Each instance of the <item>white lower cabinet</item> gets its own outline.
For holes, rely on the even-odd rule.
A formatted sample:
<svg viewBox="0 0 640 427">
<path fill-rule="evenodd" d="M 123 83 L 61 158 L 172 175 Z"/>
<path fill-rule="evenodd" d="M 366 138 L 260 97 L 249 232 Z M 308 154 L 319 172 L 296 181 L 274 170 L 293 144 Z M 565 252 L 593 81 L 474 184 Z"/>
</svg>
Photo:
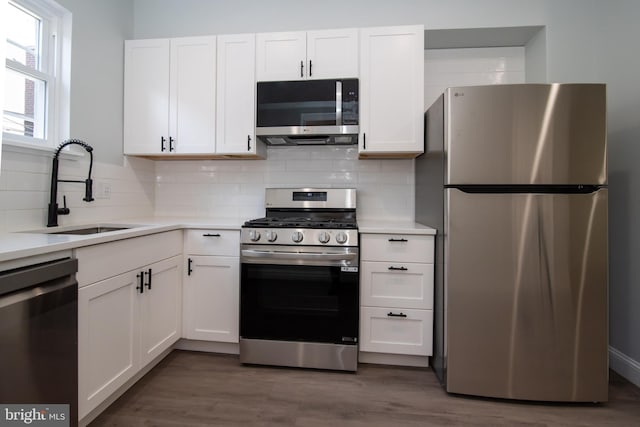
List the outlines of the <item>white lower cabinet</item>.
<svg viewBox="0 0 640 427">
<path fill-rule="evenodd" d="M 138 294 L 139 308 L 141 366 L 145 366 L 178 340 L 181 334 L 182 306 L 182 288 L 181 284 L 182 272 L 182 256 L 177 256 L 151 265 L 145 270 L 146 281 L 143 294 Z"/>
<path fill-rule="evenodd" d="M 433 254 L 434 236 L 363 233 L 361 237 L 361 257 L 360 276 L 361 280 L 360 339 L 361 360 L 370 353 L 387 355 L 420 356 L 426 361 L 426 356 L 432 355 L 433 341 L 433 285 L 434 275 Z"/>
<path fill-rule="evenodd" d="M 78 331 L 79 371 L 79 414 L 80 420 L 125 383 L 137 372 L 140 362 L 140 353 L 138 349 L 140 328 L 138 327 L 139 311 L 136 287 L 137 281 L 134 274 L 127 273 L 78 289 L 78 314 L 79 318 Z"/>
<path fill-rule="evenodd" d="M 132 378 L 150 362 L 170 347 L 180 338 L 182 314 L 182 231 L 174 231 L 81 248 L 75 252 L 79 262 L 78 320 L 79 418 L 82 419 Z"/>
<path fill-rule="evenodd" d="M 240 276 L 239 249 L 239 232 L 235 230 L 201 230 L 188 230 L 185 234 L 186 269 L 184 275 L 183 336 L 188 339 L 227 343 L 239 343 L 239 286 Z"/>
</svg>

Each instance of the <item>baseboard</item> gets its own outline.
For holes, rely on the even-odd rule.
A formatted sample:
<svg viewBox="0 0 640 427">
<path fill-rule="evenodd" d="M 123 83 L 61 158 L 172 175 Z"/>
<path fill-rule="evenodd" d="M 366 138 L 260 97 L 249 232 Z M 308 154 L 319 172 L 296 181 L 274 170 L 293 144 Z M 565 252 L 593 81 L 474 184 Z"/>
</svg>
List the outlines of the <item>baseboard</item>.
<svg viewBox="0 0 640 427">
<path fill-rule="evenodd" d="M 232 354 L 239 355 L 239 343 L 233 343 L 211 342 L 206 341 L 185 339 L 183 338 L 174 344 L 175 349 L 192 351 L 209 352 L 213 353 Z"/>
<path fill-rule="evenodd" d="M 613 347 L 609 346 L 609 364 L 611 369 L 628 380 L 629 381 L 639 387 L 640 387 L 640 362 L 633 359 Z"/>
<path fill-rule="evenodd" d="M 358 359 L 360 363 L 382 364 L 387 365 L 418 367 L 429 367 L 429 358 L 425 356 L 403 355 L 395 354 L 364 352 L 360 351 L 359 354 Z"/>
</svg>

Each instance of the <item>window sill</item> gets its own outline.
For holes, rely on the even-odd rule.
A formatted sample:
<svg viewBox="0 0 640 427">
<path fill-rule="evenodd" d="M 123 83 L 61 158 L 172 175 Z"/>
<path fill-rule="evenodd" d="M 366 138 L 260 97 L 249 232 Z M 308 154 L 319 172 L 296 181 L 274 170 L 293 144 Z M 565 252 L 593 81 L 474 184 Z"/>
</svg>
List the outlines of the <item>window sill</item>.
<svg viewBox="0 0 640 427">
<path fill-rule="evenodd" d="M 22 142 L 15 141 L 3 136 L 2 145 L 2 150 L 5 152 L 10 152 L 52 158 L 57 148 L 38 146 Z M 67 148 L 60 153 L 60 158 L 71 160 L 78 160 L 83 158 L 85 154 L 79 151 L 72 151 L 71 149 Z"/>
</svg>

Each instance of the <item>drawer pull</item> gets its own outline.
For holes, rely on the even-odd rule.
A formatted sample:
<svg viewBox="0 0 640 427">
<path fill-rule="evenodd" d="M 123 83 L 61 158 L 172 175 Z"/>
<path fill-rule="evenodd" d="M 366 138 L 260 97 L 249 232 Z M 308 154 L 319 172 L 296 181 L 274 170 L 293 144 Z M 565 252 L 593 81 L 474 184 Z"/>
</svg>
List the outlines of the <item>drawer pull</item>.
<svg viewBox="0 0 640 427">
<path fill-rule="evenodd" d="M 398 314 L 391 312 L 390 312 L 386 315 L 389 317 L 399 317 L 406 318 L 407 316 L 407 315 L 401 312 Z"/>
<path fill-rule="evenodd" d="M 218 233 L 213 234 L 207 233 L 202 235 L 204 236 L 202 237 L 219 237 L 222 236 Z"/>
<path fill-rule="evenodd" d="M 396 271 L 406 271 L 409 270 L 405 267 L 403 266 L 399 267 L 391 266 L 387 268 L 389 269 L 387 270 Z"/>
<path fill-rule="evenodd" d="M 392 238 L 388 239 L 389 242 L 408 242 L 408 240 L 403 238 L 398 239 Z"/>
</svg>

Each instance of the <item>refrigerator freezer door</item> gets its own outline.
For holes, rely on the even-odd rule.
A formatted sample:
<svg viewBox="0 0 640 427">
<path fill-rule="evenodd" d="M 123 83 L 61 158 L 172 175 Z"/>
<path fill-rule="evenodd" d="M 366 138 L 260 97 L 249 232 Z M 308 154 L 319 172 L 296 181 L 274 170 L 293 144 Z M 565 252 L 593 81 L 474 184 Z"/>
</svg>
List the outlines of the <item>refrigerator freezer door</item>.
<svg viewBox="0 0 640 427">
<path fill-rule="evenodd" d="M 450 88 L 445 93 L 445 150 L 447 154 L 447 175 L 444 183 L 450 185 L 489 184 L 606 184 L 606 93 L 604 84 L 519 84 L 507 85 Z"/>
<path fill-rule="evenodd" d="M 445 193 L 446 208 L 449 214 L 445 224 L 445 327 L 447 362 L 447 392 L 504 398 L 549 401 L 574 401 L 599 402 L 607 400 L 608 365 L 607 352 L 608 329 L 607 322 L 607 188 L 591 194 L 468 194 L 456 189 L 447 189 Z"/>
</svg>

